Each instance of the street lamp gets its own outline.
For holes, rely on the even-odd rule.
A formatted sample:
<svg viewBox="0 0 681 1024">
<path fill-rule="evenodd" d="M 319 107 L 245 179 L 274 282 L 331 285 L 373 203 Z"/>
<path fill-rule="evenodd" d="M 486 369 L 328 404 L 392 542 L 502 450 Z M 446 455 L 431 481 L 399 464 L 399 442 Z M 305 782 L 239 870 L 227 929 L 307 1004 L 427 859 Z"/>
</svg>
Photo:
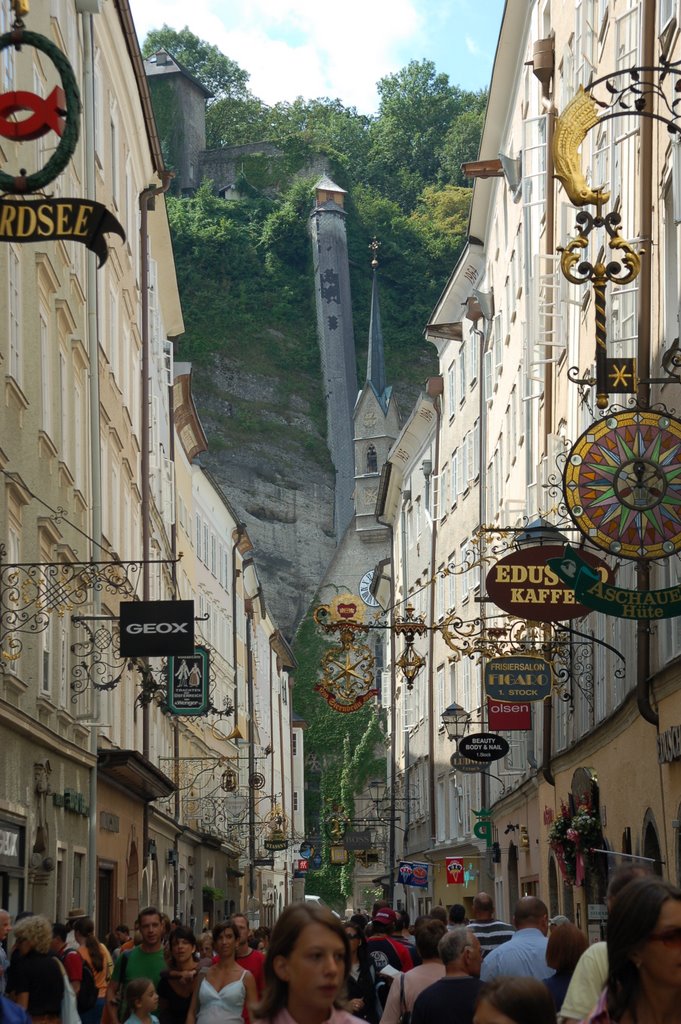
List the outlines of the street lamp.
<svg viewBox="0 0 681 1024">
<path fill-rule="evenodd" d="M 463 707 L 454 702 L 445 709 L 441 716 L 441 719 L 444 725 L 450 740 L 454 740 L 459 739 L 461 735 L 465 733 L 470 722 L 470 713 L 466 711 Z"/>
<path fill-rule="evenodd" d="M 367 788 L 373 802 L 377 805 L 383 800 L 386 790 L 386 782 L 380 779 L 373 779 L 367 783 Z"/>
</svg>

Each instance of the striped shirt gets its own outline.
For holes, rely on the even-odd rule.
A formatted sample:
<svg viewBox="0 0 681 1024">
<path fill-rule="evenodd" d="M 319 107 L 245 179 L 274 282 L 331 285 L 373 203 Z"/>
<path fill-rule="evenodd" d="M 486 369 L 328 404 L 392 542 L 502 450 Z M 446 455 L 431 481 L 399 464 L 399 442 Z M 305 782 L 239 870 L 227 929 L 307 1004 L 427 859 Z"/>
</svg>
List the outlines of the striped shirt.
<svg viewBox="0 0 681 1024">
<path fill-rule="evenodd" d="M 472 921 L 467 925 L 468 929 L 476 935 L 480 943 L 482 951 L 483 958 L 492 950 L 498 946 L 510 940 L 516 930 L 511 925 L 497 920 L 493 921 L 478 922 Z"/>
</svg>

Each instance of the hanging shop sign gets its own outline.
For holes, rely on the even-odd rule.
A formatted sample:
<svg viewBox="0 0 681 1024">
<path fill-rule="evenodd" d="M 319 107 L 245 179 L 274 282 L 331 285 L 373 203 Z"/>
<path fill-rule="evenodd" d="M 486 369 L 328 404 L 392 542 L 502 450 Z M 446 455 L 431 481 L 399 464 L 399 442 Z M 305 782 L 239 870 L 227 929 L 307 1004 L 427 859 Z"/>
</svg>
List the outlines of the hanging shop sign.
<svg viewBox="0 0 681 1024">
<path fill-rule="evenodd" d="M 191 656 L 185 657 L 169 656 L 167 663 L 168 694 L 167 703 L 170 713 L 182 716 L 198 716 L 206 714 L 210 707 L 209 690 L 209 652 L 204 646 L 197 646 Z"/>
<path fill-rule="evenodd" d="M 499 760 L 509 752 L 509 744 L 503 737 L 490 733 L 469 734 L 458 741 L 458 749 L 461 754 L 471 760 L 482 763 L 489 763 Z"/>
<path fill-rule="evenodd" d="M 160 601 L 122 602 L 119 609 L 120 653 L 121 657 L 186 656 L 192 657 L 194 653 L 194 601 Z"/>
<path fill-rule="evenodd" d="M 551 666 L 545 659 L 531 657 L 491 658 L 485 666 L 485 690 L 488 697 L 509 702 L 517 701 L 523 703 L 543 700 L 550 695 L 552 676 Z"/>
<path fill-rule="evenodd" d="M 484 766 L 481 763 L 472 761 L 456 752 L 450 756 L 450 764 L 453 769 L 460 772 L 474 774 L 482 771 Z"/>
<path fill-rule="evenodd" d="M 329 849 L 329 853 L 330 863 L 333 865 L 346 865 L 349 860 L 349 855 L 347 850 L 344 846 L 332 845 Z"/>
<path fill-rule="evenodd" d="M 421 862 L 412 862 L 400 861 L 398 868 L 398 881 L 401 885 L 422 888 L 427 888 L 429 879 L 429 864 Z"/>
<path fill-rule="evenodd" d="M 355 831 L 347 830 L 343 836 L 343 844 L 346 850 L 353 851 L 370 849 L 372 845 L 371 834 L 370 830 L 360 831 Z"/>
<path fill-rule="evenodd" d="M 447 857 L 445 858 L 447 885 L 463 885 L 465 880 L 464 877 L 465 864 L 463 858 Z"/>
<path fill-rule="evenodd" d="M 553 570 L 574 589 L 576 599 L 593 609 L 611 616 L 632 619 L 660 619 L 681 616 L 681 585 L 665 589 L 648 591 L 630 590 L 604 584 L 582 557 L 582 553 L 566 546 L 561 557 L 550 560 Z"/>
<path fill-rule="evenodd" d="M 19 143 L 31 141 L 53 132 L 59 140 L 49 159 L 42 168 L 28 175 L 22 167 L 16 175 L 0 172 L 0 191 L 9 195 L 0 200 L 0 241 L 17 243 L 56 240 L 67 240 L 81 242 L 97 255 L 100 267 L 107 261 L 108 249 L 105 234 L 113 232 L 125 241 L 126 233 L 114 215 L 100 203 L 79 198 L 41 198 L 34 201 L 16 197 L 40 192 L 64 170 L 74 153 L 78 139 L 81 102 L 75 75 L 67 57 L 49 39 L 39 34 L 16 27 L 13 31 L 0 36 L 0 51 L 11 48 L 19 50 L 26 46 L 39 50 L 51 61 L 60 76 L 61 87 L 54 87 L 46 98 L 27 91 L 11 91 L 0 94 L 0 137 Z M 30 115 L 17 120 L 16 115 L 25 112 Z"/>
<path fill-rule="evenodd" d="M 636 359 L 631 357 L 628 358 L 606 358 L 607 385 L 609 394 L 636 394 L 638 382 L 637 378 Z"/>
<path fill-rule="evenodd" d="M 271 851 L 282 851 L 286 849 L 288 845 L 288 839 L 282 833 L 272 833 L 264 840 L 263 845 L 266 850 Z"/>
<path fill-rule="evenodd" d="M 662 412 L 650 410 L 628 410 L 613 414 L 591 424 L 575 443 L 570 452 L 564 469 L 563 490 L 569 514 L 584 536 L 595 546 L 620 557 L 635 559 L 654 559 L 666 557 L 681 550 L 681 420 Z"/>
<path fill-rule="evenodd" d="M 487 698 L 487 718 L 490 729 L 503 732 L 516 731 L 527 731 L 531 729 L 531 704 L 501 701 Z"/>
<path fill-rule="evenodd" d="M 516 617 L 544 622 L 562 621 L 586 615 L 591 609 L 578 603 L 573 589 L 566 585 L 563 581 L 547 563 L 548 558 L 562 556 L 563 548 L 559 545 L 538 545 L 510 553 L 492 567 L 486 578 L 487 593 L 498 607 Z M 611 579 L 611 571 L 604 561 L 589 553 L 584 557 L 605 582 Z"/>
<path fill-rule="evenodd" d="M 298 872 L 302 873 L 306 873 L 309 869 L 309 861 L 306 859 L 299 859 L 297 863 L 297 868 Z"/>
</svg>

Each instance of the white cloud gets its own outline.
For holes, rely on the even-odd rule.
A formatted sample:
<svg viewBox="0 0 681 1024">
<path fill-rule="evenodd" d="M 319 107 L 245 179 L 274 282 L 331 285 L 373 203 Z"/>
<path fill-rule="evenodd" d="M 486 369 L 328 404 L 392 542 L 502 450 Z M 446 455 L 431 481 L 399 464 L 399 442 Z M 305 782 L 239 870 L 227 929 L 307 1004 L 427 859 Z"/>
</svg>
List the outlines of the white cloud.
<svg viewBox="0 0 681 1024">
<path fill-rule="evenodd" d="M 473 38 L 467 35 L 465 38 L 466 47 L 469 53 L 473 56 L 482 56 L 482 51 L 480 47 Z"/>
<path fill-rule="evenodd" d="M 179 30 L 187 24 L 196 35 L 215 44 L 249 73 L 251 90 L 268 104 L 302 95 L 307 98 L 326 95 L 339 98 L 347 105 L 356 105 L 363 113 L 373 113 L 377 105 L 376 83 L 382 76 L 403 67 L 405 50 L 422 34 L 424 26 L 423 5 L 419 0 L 348 0 L 342 8 L 336 7 L 327 13 L 315 0 L 250 0 L 245 4 L 225 4 L 223 0 L 193 0 L 190 11 L 181 0 L 130 0 L 140 42 L 150 29 L 167 24 Z"/>
</svg>

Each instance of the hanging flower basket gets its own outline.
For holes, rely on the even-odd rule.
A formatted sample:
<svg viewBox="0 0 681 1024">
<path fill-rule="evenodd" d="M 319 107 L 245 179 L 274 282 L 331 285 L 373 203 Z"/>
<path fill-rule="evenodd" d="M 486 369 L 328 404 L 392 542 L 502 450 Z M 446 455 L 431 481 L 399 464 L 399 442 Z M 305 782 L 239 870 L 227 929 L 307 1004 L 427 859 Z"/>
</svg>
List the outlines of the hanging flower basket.
<svg viewBox="0 0 681 1024">
<path fill-rule="evenodd" d="M 602 846 L 602 829 L 599 816 L 590 804 L 581 804 L 573 816 L 565 803 L 561 803 L 561 812 L 554 821 L 549 831 L 549 843 L 554 852 L 565 883 L 580 886 L 584 880 L 586 867 L 592 860 L 591 850 Z"/>
</svg>

